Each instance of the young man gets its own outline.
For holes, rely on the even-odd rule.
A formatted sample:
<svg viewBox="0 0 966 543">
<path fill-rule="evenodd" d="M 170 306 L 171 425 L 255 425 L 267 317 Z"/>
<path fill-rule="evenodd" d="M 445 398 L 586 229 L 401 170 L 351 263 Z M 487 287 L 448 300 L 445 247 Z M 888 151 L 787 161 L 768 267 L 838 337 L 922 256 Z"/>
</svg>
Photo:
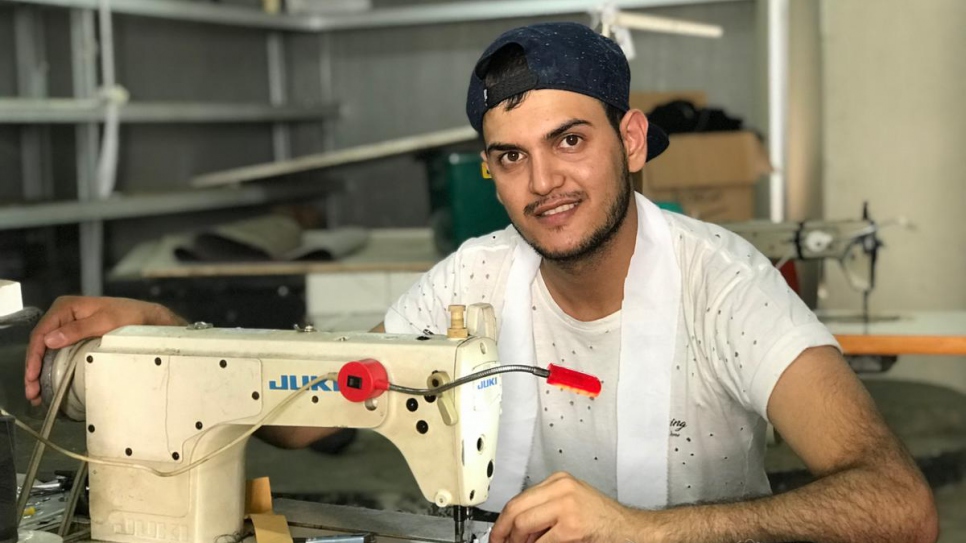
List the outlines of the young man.
<svg viewBox="0 0 966 543">
<path fill-rule="evenodd" d="M 937 521 L 931 493 L 912 460 L 884 424 L 868 394 L 844 362 L 831 335 L 788 288 L 769 262 L 747 243 L 723 229 L 660 210 L 632 191 L 629 175 L 668 145 L 664 135 L 628 104 L 630 69 L 616 44 L 577 24 L 557 23 L 528 26 L 505 33 L 484 52 L 471 77 L 466 114 L 485 141 L 483 157 L 514 227 L 468 242 L 427 274 L 386 313 L 386 331 L 445 333 L 449 303 L 492 302 L 499 317 L 499 349 L 503 363 L 556 363 L 598 375 L 604 391 L 594 400 L 568 394 L 521 374 L 506 374 L 496 470 L 486 508 L 501 512 L 490 541 L 698 542 L 769 541 L 936 541 Z M 33 335 L 27 363 L 27 396 L 36 399 L 39 358 L 44 351 L 133 322 L 172 323 L 177 318 L 161 308 L 135 302 L 70 298 L 58 301 Z M 771 496 L 763 465 L 766 421 L 771 421 L 817 478 L 815 482 L 779 496 Z M 274 429 L 272 438 L 290 445 L 305 445 L 324 434 L 317 429 Z"/>
</svg>

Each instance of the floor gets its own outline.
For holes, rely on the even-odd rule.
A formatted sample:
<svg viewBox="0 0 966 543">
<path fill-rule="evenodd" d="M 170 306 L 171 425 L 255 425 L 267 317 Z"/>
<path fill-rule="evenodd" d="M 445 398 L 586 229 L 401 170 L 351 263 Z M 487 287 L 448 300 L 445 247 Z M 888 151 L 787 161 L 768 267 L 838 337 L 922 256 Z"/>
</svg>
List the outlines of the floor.
<svg viewBox="0 0 966 543">
<path fill-rule="evenodd" d="M 341 455 L 329 455 L 309 450 L 281 450 L 254 439 L 247 444 L 247 472 L 250 477 L 269 476 L 275 494 L 321 498 L 338 503 L 360 503 L 372 506 L 407 511 L 428 510 L 428 503 L 419 498 L 420 493 L 402 458 L 391 443 L 375 433 L 360 432 L 354 442 Z M 941 459 L 924 465 L 931 479 L 936 481 L 935 495 L 941 519 L 941 543 L 966 543 L 966 483 L 962 479 L 966 466 L 966 397 L 927 385 L 869 383 L 871 391 L 889 423 L 905 441 L 917 458 Z M 39 425 L 43 413 L 26 405 L 22 400 L 22 363 L 24 346 L 0 334 L 0 404 L 35 427 Z M 84 424 L 62 420 L 57 425 L 53 436 L 56 441 L 75 450 L 83 450 Z M 768 460 L 769 472 L 782 474 L 795 473 L 802 465 L 789 450 L 779 446 L 770 450 Z M 42 469 L 46 474 L 59 469 L 75 469 L 76 462 L 55 454 L 49 454 Z M 17 444 L 18 470 L 23 471 L 34 442 L 21 432 Z"/>
</svg>

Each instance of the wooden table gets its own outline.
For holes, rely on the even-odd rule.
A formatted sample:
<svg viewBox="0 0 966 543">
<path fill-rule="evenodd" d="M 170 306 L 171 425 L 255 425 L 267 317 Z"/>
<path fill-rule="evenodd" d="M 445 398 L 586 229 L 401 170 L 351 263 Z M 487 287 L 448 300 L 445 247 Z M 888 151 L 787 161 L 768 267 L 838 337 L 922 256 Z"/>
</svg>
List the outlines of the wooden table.
<svg viewBox="0 0 966 543">
<path fill-rule="evenodd" d="M 966 311 L 935 311 L 893 312 L 894 319 L 873 321 L 868 323 L 842 318 L 850 314 L 842 311 L 827 310 L 818 312 L 819 317 L 836 337 L 846 355 L 879 355 L 883 356 L 922 355 L 966 356 Z"/>
</svg>

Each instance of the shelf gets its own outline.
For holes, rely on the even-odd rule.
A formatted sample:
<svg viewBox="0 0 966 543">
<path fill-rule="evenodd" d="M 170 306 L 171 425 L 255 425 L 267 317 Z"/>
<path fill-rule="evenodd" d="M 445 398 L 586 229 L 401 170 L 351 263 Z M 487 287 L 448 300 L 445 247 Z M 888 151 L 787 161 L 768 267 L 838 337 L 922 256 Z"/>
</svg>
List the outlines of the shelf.
<svg viewBox="0 0 966 543">
<path fill-rule="evenodd" d="M 288 14 L 268 14 L 255 9 L 179 0 L 110 0 L 110 10 L 122 14 L 236 26 L 303 32 L 319 32 L 387 27 L 424 25 L 587 13 L 602 4 L 600 0 L 510 0 L 480 1 L 384 8 L 356 14 L 336 15 Z M 736 0 L 619 0 L 615 4 L 622 9 L 634 9 L 741 1 Z M 8 2 L 67 8 L 98 9 L 100 0 L 0 0 Z"/>
<path fill-rule="evenodd" d="M 233 207 L 260 205 L 277 201 L 298 200 L 323 195 L 326 191 L 327 183 L 303 184 L 287 186 L 248 186 L 236 188 L 200 189 L 146 195 L 126 196 L 119 195 L 104 200 L 80 202 L 70 201 L 30 204 L 26 203 L 0 207 L 0 230 L 15 229 L 142 217 L 156 215 L 175 214 Z"/>
<path fill-rule="evenodd" d="M 324 120 L 338 116 L 340 108 L 336 105 L 326 105 L 313 107 L 273 106 L 263 104 L 174 102 L 131 102 L 120 107 L 120 120 L 124 123 L 241 123 L 264 122 L 307 122 Z M 34 99 L 0 98 L 0 124 L 42 124 L 99 122 L 104 120 L 105 108 L 103 101 L 91 99 Z"/>
</svg>

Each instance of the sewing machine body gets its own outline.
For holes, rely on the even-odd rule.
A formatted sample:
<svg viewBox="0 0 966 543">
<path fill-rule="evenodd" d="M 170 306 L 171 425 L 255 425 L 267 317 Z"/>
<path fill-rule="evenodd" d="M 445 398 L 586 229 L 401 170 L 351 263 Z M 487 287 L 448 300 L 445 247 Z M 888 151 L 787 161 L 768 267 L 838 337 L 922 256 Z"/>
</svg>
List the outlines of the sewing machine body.
<svg viewBox="0 0 966 543">
<path fill-rule="evenodd" d="M 849 284 L 856 291 L 866 293 L 874 288 L 877 251 L 882 244 L 877 235 L 879 227 L 870 218 L 850 220 L 820 220 L 801 222 L 774 223 L 764 220 L 725 224 L 722 226 L 743 237 L 765 256 L 776 261 L 801 260 L 825 260 L 837 262 Z"/>
<path fill-rule="evenodd" d="M 392 384 L 425 389 L 498 364 L 496 344 L 490 337 L 409 336 L 384 334 L 136 326 L 124 328 L 59 353 L 50 370 L 54 385 L 63 375 L 67 359 L 78 360 L 73 386 L 63 411 L 88 423 L 87 445 L 91 457 L 148 465 L 162 471 L 172 471 L 212 453 L 238 437 L 307 382 L 340 369 L 345 362 L 375 358 L 385 366 Z M 366 404 L 346 401 L 334 380 L 325 380 L 306 391 L 266 422 L 270 425 L 369 428 L 387 437 L 401 450 L 425 498 L 440 506 L 480 504 L 486 500 L 495 457 L 502 380 L 497 375 L 446 391 L 437 397 L 414 396 L 388 391 Z M 244 499 L 244 446 L 243 442 L 186 473 L 168 478 L 130 467 L 90 465 L 92 539 L 128 543 L 152 541 L 213 542 L 242 530 Z M 492 307 L 471 319 L 488 324 L 480 329 L 493 330 Z"/>
</svg>

